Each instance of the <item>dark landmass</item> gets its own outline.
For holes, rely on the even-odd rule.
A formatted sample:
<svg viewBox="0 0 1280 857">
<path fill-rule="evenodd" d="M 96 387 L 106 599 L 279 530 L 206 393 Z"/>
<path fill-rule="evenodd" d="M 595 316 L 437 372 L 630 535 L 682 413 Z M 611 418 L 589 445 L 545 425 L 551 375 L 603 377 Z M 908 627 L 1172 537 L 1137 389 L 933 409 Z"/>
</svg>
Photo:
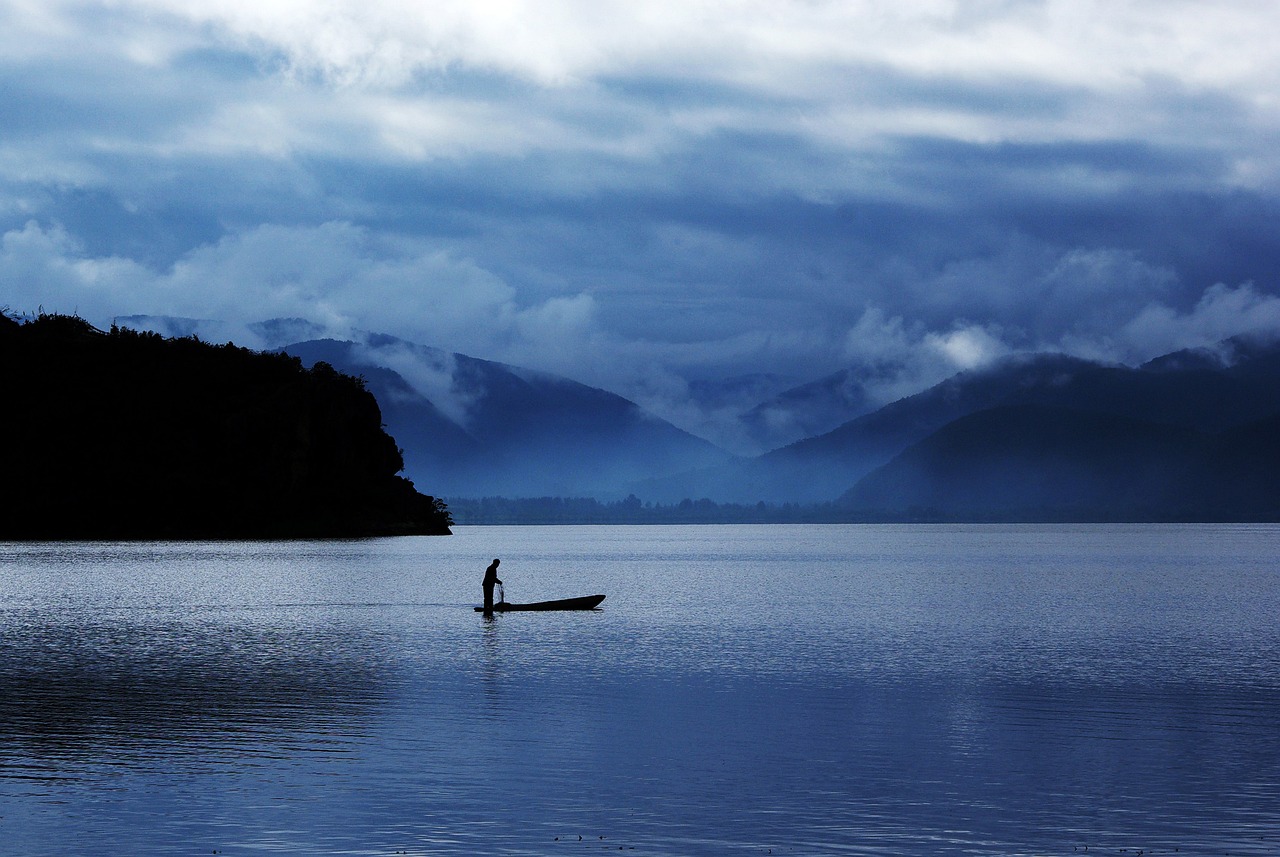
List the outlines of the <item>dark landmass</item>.
<svg viewBox="0 0 1280 857">
<path fill-rule="evenodd" d="M 1280 521 L 1280 416 L 1214 433 L 1129 417 L 1038 405 L 1013 405 L 981 411 L 952 422 L 863 479 L 837 502 L 854 518 L 873 516 L 946 521 Z"/>
<path fill-rule="evenodd" d="M 421 494 L 400 475 L 403 462 L 395 442 L 383 429 L 378 403 L 360 381 L 321 363 L 307 370 L 298 358 L 116 328 L 104 333 L 75 316 L 41 315 L 25 323 L 0 315 L 0 361 L 9 379 L 5 420 L 0 425 L 0 446 L 5 456 L 2 476 L 8 510 L 0 521 L 0 539 L 309 538 L 448 533 L 451 519 L 443 501 Z"/>
</svg>

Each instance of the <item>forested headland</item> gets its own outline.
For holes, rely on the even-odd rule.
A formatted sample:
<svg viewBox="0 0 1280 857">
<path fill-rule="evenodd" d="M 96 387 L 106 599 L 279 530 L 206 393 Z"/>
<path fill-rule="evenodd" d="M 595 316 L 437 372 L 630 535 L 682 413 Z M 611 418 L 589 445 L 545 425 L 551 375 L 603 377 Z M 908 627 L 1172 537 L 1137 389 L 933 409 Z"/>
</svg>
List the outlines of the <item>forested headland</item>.
<svg viewBox="0 0 1280 857">
<path fill-rule="evenodd" d="M 28 319 L 0 315 L 0 362 L 7 381 L 0 444 L 4 457 L 0 478 L 8 510 L 0 520 L 0 539 L 306 538 L 448 533 L 452 520 L 443 501 L 421 494 L 402 476 L 402 454 L 383 427 L 378 404 L 361 379 L 339 373 L 324 362 L 308 369 L 295 357 L 117 328 L 102 332 L 77 316 L 43 313 Z"/>
</svg>

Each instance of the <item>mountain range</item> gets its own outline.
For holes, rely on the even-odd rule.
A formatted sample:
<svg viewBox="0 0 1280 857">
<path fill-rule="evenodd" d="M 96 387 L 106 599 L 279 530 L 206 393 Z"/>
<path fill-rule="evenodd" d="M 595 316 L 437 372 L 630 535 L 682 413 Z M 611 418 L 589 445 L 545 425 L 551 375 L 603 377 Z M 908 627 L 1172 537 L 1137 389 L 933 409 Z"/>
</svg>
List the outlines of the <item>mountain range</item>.
<svg viewBox="0 0 1280 857">
<path fill-rule="evenodd" d="M 1007 390 L 995 406 L 976 408 L 933 431 L 863 477 L 837 501 L 855 515 L 872 513 L 933 519 L 1144 520 L 1280 520 L 1280 350 L 1274 341 L 1240 338 L 1221 343 L 1218 348 L 1175 352 L 1136 368 L 1083 364 L 1045 382 L 1018 371 L 1003 374 L 1025 382 Z M 817 442 L 791 451 L 799 456 L 822 454 Z M 823 439 L 847 450 L 847 436 Z M 952 386 L 975 388 L 958 377 Z M 857 427 L 848 426 L 843 435 L 857 435 Z"/>
<path fill-rule="evenodd" d="M 562 377 L 410 343 L 380 334 L 358 334 L 349 339 L 304 338 L 276 345 L 311 366 L 320 361 L 363 378 L 379 402 L 388 431 L 403 450 L 407 477 L 442 497 L 577 496 L 616 499 L 630 493 L 659 504 L 706 497 L 720 503 L 833 504 L 853 518 L 1011 519 L 1026 518 L 1256 519 L 1277 513 L 1275 421 L 1280 413 L 1280 347 L 1274 339 L 1239 337 L 1210 348 L 1174 352 L 1133 368 L 1049 353 L 1013 355 L 879 408 L 871 405 L 857 368 L 778 391 L 779 379 L 764 376 L 728 381 L 714 389 L 756 390 L 763 398 L 740 412 L 742 432 L 758 440 L 813 433 L 754 457 L 732 455 L 615 395 Z M 282 339 L 319 331 L 298 320 L 278 320 L 261 324 L 256 332 Z M 121 322 L 174 333 L 165 320 L 137 318 Z"/>
<path fill-rule="evenodd" d="M 784 446 L 754 458 L 669 479 L 654 479 L 636 488 L 639 495 L 668 501 L 681 496 L 708 496 L 727 502 L 822 502 L 841 497 L 862 478 L 952 422 L 989 409 L 1012 405 L 1039 405 L 1075 412 L 1096 413 L 1209 432 L 1242 426 L 1280 413 L 1280 348 L 1274 340 L 1239 338 L 1221 343 L 1217 348 L 1178 351 L 1136 367 L 1099 363 L 1059 354 L 1014 355 L 981 369 L 962 372 L 934 386 L 849 421 L 828 432 Z"/>
</svg>

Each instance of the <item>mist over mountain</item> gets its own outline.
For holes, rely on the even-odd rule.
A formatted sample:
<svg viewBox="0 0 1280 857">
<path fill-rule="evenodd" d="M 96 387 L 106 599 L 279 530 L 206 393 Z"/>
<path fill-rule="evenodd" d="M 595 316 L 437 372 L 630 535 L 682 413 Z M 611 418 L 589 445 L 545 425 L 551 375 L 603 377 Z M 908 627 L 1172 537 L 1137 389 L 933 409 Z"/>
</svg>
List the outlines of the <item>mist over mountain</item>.
<svg viewBox="0 0 1280 857">
<path fill-rule="evenodd" d="M 722 502 L 822 502 L 838 498 L 858 480 L 909 445 L 920 440 L 958 417 L 1007 401 L 1021 391 L 1058 383 L 1078 372 L 1099 367 L 1086 361 L 1059 355 L 1013 356 L 984 369 L 960 373 L 922 392 L 897 401 L 849 421 L 828 432 L 792 443 L 746 461 L 669 478 L 649 480 L 634 487 L 638 494 L 669 502 L 682 496 L 706 496 Z"/>
<path fill-rule="evenodd" d="M 752 408 L 796 385 L 798 379 L 769 373 L 754 373 L 725 378 L 705 379 L 695 379 L 688 382 L 688 389 L 691 399 L 707 409 L 714 410 L 733 409 L 736 413 Z"/>
<path fill-rule="evenodd" d="M 1210 432 L 1250 423 L 1280 412 L 1280 348 L 1273 339 L 1237 337 L 1212 348 L 1175 352 L 1137 367 L 1104 364 L 1058 354 L 1012 355 L 982 369 L 961 372 L 943 382 L 850 421 L 829 432 L 793 443 L 750 460 L 666 479 L 648 480 L 633 487 L 638 495 L 668 502 L 687 496 L 706 496 L 722 502 L 825 502 L 840 497 L 868 473 L 955 420 L 996 406 L 1025 404 L 1085 411 Z"/>
<path fill-rule="evenodd" d="M 874 410 L 878 403 L 865 384 L 866 372 L 858 368 L 849 368 L 814 381 L 790 388 L 756 405 L 740 416 L 746 435 L 762 450 L 771 450 L 799 440 L 827 432 L 846 422 Z"/>
<path fill-rule="evenodd" d="M 1135 368 L 1095 367 L 1067 374 L 1047 385 L 1030 385 L 1007 397 L 1002 404 L 960 417 L 912 445 L 864 477 L 838 500 L 855 517 L 878 516 L 950 520 L 1017 520 L 1244 521 L 1280 519 L 1280 348 L 1274 340 L 1238 336 L 1213 348 L 1178 351 Z"/>
<path fill-rule="evenodd" d="M 361 342 L 321 340 L 291 344 L 283 350 L 302 359 L 307 366 L 323 360 L 346 372 L 362 375 L 381 404 L 386 427 L 403 450 L 406 474 L 447 496 L 624 496 L 623 487 L 639 478 L 731 461 L 729 454 L 649 414 L 622 397 L 563 378 L 409 343 L 387 336 L 370 334 Z"/>
<path fill-rule="evenodd" d="M 302 319 L 274 319 L 238 327 L 216 321 L 152 316 L 118 317 L 117 323 L 166 334 L 195 335 L 215 341 L 232 336 L 298 357 L 307 367 L 323 361 L 346 373 L 362 377 L 379 403 L 386 428 L 403 452 L 406 476 L 443 496 L 582 496 L 617 499 L 637 480 L 732 462 L 735 456 L 652 415 L 628 399 L 560 376 L 454 353 L 382 334 L 347 329 L 326 337 L 328 329 Z M 776 389 L 782 382 L 761 377 L 742 382 Z M 726 397 L 742 396 L 738 382 L 719 390 Z M 310 338 L 299 341 L 289 338 L 299 333 Z"/>
<path fill-rule="evenodd" d="M 650 503 L 677 504 L 688 498 L 731 504 L 834 504 L 856 517 L 903 514 L 912 507 L 929 507 L 942 516 L 1007 517 L 1014 506 L 1052 516 L 1123 515 L 1190 515 L 1206 506 L 1173 501 L 1184 492 L 1254 515 L 1268 490 L 1248 501 L 1213 493 L 1210 463 L 1248 477 L 1248 470 L 1221 445 L 1251 425 L 1253 454 L 1265 455 L 1265 421 L 1280 413 L 1280 348 L 1273 339 L 1237 337 L 1207 348 L 1173 352 L 1136 367 L 1102 363 L 1059 354 L 1014 354 L 954 376 L 915 394 L 875 408 L 875 373 L 858 366 L 802 385 L 768 374 L 690 383 L 689 390 L 708 409 L 737 414 L 741 436 L 757 443 L 857 415 L 837 425 L 752 458 L 736 457 L 655 417 L 623 397 L 557 376 L 369 333 L 278 343 L 321 328 L 299 319 L 279 319 L 253 325 L 246 333 L 298 357 L 308 366 L 322 361 L 363 378 L 380 405 L 386 427 L 402 450 L 408 477 L 447 497 L 592 497 L 612 501 L 632 493 Z M 209 332 L 218 328 L 186 321 L 178 329 Z M 132 319 L 134 323 L 163 328 L 164 319 Z"/>
</svg>

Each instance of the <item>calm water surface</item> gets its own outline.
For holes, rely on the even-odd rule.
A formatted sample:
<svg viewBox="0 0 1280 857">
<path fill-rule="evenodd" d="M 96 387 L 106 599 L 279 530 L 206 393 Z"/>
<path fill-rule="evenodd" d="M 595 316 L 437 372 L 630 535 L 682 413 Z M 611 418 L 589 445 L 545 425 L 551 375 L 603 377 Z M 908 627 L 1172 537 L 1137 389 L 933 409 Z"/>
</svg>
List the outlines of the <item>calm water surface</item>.
<svg viewBox="0 0 1280 857">
<path fill-rule="evenodd" d="M 1280 526 L 769 527 L 462 528 L 451 538 L 292 543 L 0 544 L 0 854 L 444 854 L 574 855 L 610 851 L 640 855 L 799 854 L 1077 854 L 1280 855 Z M 484 567 L 496 555 L 513 602 L 607 592 L 600 612 L 482 616 L 473 612 Z"/>
</svg>

